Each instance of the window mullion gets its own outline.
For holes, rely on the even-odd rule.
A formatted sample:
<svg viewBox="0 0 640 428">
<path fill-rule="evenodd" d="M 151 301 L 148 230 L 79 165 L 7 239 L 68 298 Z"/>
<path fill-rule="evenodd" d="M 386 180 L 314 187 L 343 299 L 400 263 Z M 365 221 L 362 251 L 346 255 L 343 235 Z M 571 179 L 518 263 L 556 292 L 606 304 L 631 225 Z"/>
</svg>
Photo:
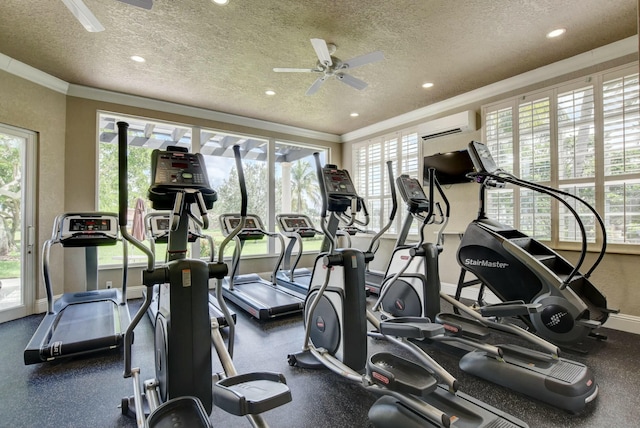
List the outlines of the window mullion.
<svg viewBox="0 0 640 428">
<path fill-rule="evenodd" d="M 595 172 L 595 208 L 598 213 L 605 213 L 605 199 L 606 197 L 604 189 L 604 136 L 604 102 L 603 87 L 604 79 L 602 75 L 598 75 L 594 84 L 594 128 Z M 604 238 L 603 231 L 598 226 L 596 229 L 596 244 L 601 246 Z"/>
</svg>

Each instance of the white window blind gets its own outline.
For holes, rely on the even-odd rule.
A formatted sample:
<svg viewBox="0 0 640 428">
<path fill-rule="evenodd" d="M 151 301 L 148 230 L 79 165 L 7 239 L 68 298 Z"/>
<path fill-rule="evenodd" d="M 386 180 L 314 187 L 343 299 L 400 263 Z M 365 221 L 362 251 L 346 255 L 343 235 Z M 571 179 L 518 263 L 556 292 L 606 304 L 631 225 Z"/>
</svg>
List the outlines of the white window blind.
<svg viewBox="0 0 640 428">
<path fill-rule="evenodd" d="M 558 188 L 581 197 L 592 204 L 604 217 L 608 242 L 615 244 L 640 244 L 640 99 L 638 65 L 634 64 L 591 75 L 587 78 L 552 87 L 536 93 L 519 96 L 483 107 L 484 139 L 500 167 L 508 171 L 515 170 L 520 178 Z M 487 214 L 499 221 L 512 224 L 527 234 L 556 243 L 581 241 L 580 231 L 569 210 L 561 203 L 553 202 L 547 197 L 525 189 L 514 188 L 490 191 L 487 198 Z M 592 213 L 574 200 L 566 198 L 584 223 L 589 242 L 599 242 L 598 226 Z M 510 204 L 510 196 L 516 203 Z"/>
<path fill-rule="evenodd" d="M 413 176 L 418 176 L 420 160 L 419 154 L 420 150 L 418 134 L 412 130 L 408 130 L 365 142 L 354 144 L 352 152 L 352 164 L 354 168 L 353 175 L 359 195 L 365 199 L 371 217 L 370 228 L 376 232 L 387 223 L 391 208 L 391 197 L 386 162 L 390 160 L 393 164 L 394 176 L 405 174 Z M 403 203 L 399 200 L 400 210 L 396 216 L 396 220 L 388 232 L 397 234 L 399 219 L 403 217 Z"/>
</svg>

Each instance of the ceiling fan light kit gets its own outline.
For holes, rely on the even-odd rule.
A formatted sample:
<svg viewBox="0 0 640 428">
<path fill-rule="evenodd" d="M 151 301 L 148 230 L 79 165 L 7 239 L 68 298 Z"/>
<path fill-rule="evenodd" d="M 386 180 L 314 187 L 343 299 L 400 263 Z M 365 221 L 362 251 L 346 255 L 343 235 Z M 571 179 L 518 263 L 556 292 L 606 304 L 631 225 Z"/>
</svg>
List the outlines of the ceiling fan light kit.
<svg viewBox="0 0 640 428">
<path fill-rule="evenodd" d="M 347 61 L 343 61 L 333 56 L 337 48 L 334 44 L 327 44 L 325 40 L 314 38 L 311 43 L 316 53 L 318 60 L 316 67 L 311 69 L 305 68 L 274 68 L 273 72 L 295 72 L 318 73 L 322 74 L 307 90 L 306 95 L 312 95 L 317 92 L 320 88 L 329 78 L 334 77 L 338 80 L 358 90 L 363 90 L 369 85 L 362 80 L 345 73 L 346 70 L 351 69 L 375 62 L 383 60 L 385 55 L 380 51 L 373 52 L 353 58 Z"/>
</svg>

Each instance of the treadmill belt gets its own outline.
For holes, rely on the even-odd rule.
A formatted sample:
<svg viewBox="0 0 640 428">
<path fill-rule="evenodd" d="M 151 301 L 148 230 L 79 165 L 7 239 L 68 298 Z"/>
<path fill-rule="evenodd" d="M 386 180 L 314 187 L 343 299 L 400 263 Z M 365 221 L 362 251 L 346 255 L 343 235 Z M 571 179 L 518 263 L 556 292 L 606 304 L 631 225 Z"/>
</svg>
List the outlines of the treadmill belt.
<svg viewBox="0 0 640 428">
<path fill-rule="evenodd" d="M 106 301 L 89 302 L 78 304 L 72 304 L 64 308 L 60 313 L 49 341 L 50 343 L 59 342 L 63 344 L 85 342 L 104 337 L 111 337 L 119 333 L 119 320 L 116 306 L 112 301 L 104 300 Z"/>
<path fill-rule="evenodd" d="M 258 302 L 262 302 L 266 307 L 270 307 L 272 308 L 291 305 L 293 307 L 300 306 L 300 300 L 290 295 L 280 291 L 271 286 L 259 283 L 234 283 L 234 291 L 240 294 L 244 294 Z"/>
</svg>

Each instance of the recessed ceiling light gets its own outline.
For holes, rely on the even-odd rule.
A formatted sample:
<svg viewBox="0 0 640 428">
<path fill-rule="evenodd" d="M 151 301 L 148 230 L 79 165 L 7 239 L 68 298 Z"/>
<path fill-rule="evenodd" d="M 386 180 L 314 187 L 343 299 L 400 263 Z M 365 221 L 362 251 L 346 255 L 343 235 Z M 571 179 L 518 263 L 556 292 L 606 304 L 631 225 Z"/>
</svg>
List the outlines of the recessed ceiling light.
<svg viewBox="0 0 640 428">
<path fill-rule="evenodd" d="M 434 86 L 434 84 L 429 82 L 427 83 L 425 83 L 421 86 L 424 88 L 430 88 Z"/>
<path fill-rule="evenodd" d="M 355 112 L 350 113 L 350 116 L 353 117 L 358 117 L 359 115 L 359 113 Z"/>
<path fill-rule="evenodd" d="M 227 0 L 211 0 L 215 3 L 219 5 L 224 5 L 228 4 L 229 1 Z"/>
<path fill-rule="evenodd" d="M 145 58 L 144 58 L 140 56 L 134 55 L 135 56 L 131 56 L 130 59 L 136 62 L 142 63 L 146 61 Z"/>
<path fill-rule="evenodd" d="M 266 90 L 265 93 L 266 95 L 271 96 L 275 95 L 276 93 L 275 91 L 271 90 Z"/>
<path fill-rule="evenodd" d="M 562 28 L 560 28 L 549 32 L 546 35 L 547 38 L 554 38 L 558 37 L 562 35 L 566 32 L 566 29 Z"/>
</svg>

